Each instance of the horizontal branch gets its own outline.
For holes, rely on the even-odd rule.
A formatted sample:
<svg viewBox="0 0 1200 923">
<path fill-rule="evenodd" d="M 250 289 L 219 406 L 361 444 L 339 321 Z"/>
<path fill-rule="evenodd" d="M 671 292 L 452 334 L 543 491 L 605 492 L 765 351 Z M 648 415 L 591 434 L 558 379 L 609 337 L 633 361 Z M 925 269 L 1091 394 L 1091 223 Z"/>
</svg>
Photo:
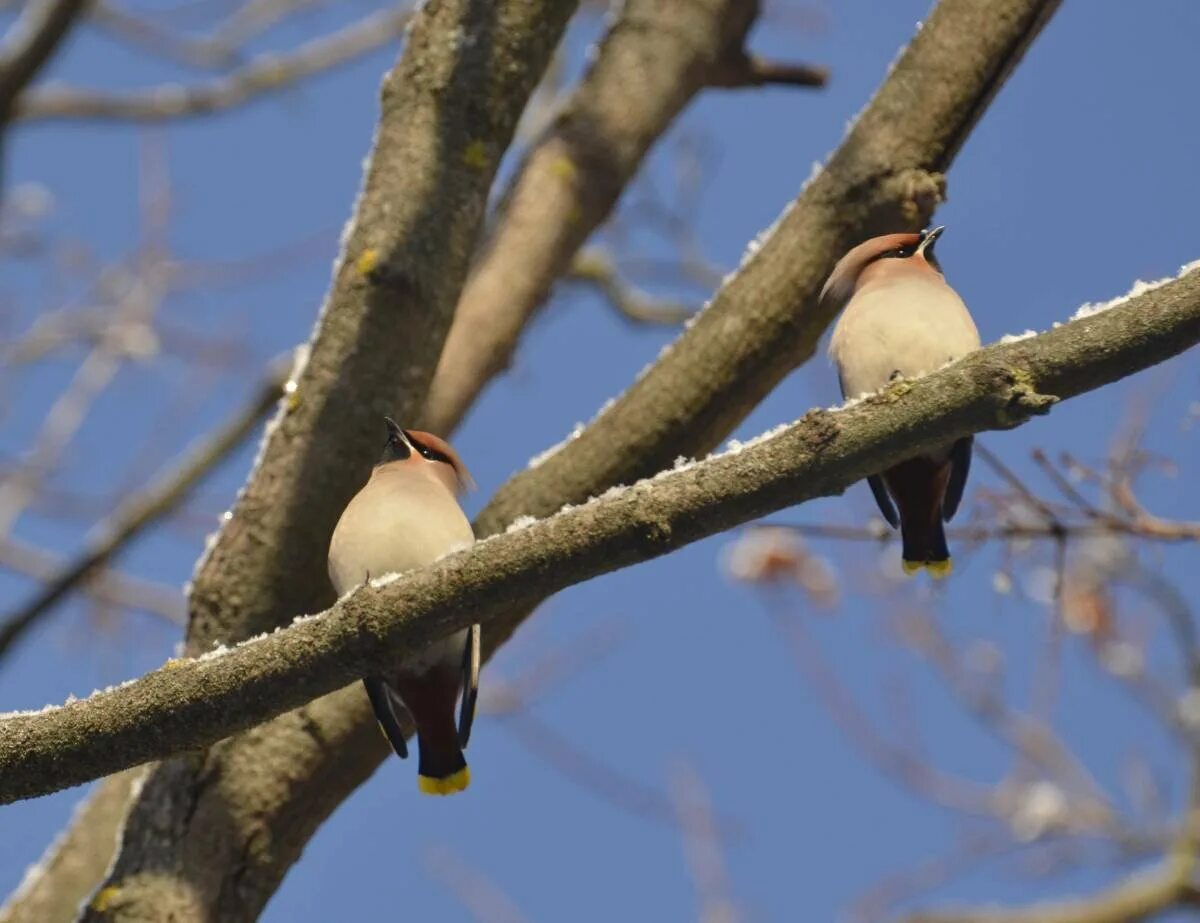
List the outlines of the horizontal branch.
<svg viewBox="0 0 1200 923">
<path fill-rule="evenodd" d="M 475 621 L 487 622 L 512 606 L 530 604 L 572 584 L 667 553 L 686 544 L 805 500 L 832 494 L 902 458 L 930 450 L 969 433 L 1012 427 L 1061 400 L 1102 386 L 1176 355 L 1200 340 L 1200 272 L 1190 271 L 1176 279 L 1034 338 L 987 348 L 923 379 L 899 383 L 880 394 L 836 411 L 813 410 L 798 422 L 745 447 L 673 470 L 485 541 L 422 570 L 360 589 L 321 614 L 233 648 L 191 660 L 176 660 L 136 681 L 64 706 L 0 720 L 0 803 L 38 795 L 179 751 L 205 746 L 341 687 L 382 667 L 398 650 L 418 649 Z"/>
<path fill-rule="evenodd" d="M 129 92 L 112 92 L 61 85 L 45 85 L 29 91 L 16 102 L 15 118 L 24 121 L 55 119 L 103 119 L 148 122 L 215 113 L 235 107 L 260 94 L 276 91 L 340 66 L 398 40 L 412 15 L 409 11 L 387 8 L 286 54 L 263 54 L 221 78 L 190 86 L 170 84 Z"/>
</svg>

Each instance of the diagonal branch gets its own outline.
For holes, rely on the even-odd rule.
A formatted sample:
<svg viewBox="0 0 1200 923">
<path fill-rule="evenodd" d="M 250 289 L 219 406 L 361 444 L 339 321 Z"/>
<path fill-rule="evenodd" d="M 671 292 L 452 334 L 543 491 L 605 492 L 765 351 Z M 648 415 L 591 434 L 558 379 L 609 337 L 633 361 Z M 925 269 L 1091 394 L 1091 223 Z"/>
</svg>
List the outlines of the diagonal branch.
<svg viewBox="0 0 1200 923">
<path fill-rule="evenodd" d="M 1149 871 L 1134 875 L 1119 884 L 1088 897 L 1038 904 L 1023 908 L 999 907 L 966 908 L 916 913 L 905 918 L 903 923 L 1140 923 L 1175 908 L 1197 905 L 1197 896 L 1200 892 L 1189 880 L 1190 864 L 1168 859 Z"/>
<path fill-rule="evenodd" d="M 473 252 L 497 165 L 576 4 L 573 0 L 439 0 L 415 13 L 400 60 L 382 82 L 381 111 L 364 178 L 313 339 L 292 376 L 296 386 L 271 422 L 251 478 L 208 554 L 199 562 L 189 601 L 188 649 L 195 652 L 272 629 L 298 611 L 316 611 L 333 600 L 323 559 L 338 514 L 368 473 L 382 415 L 416 419 Z M 279 829 L 279 837 L 260 834 L 278 821 L 269 806 L 240 801 L 249 792 L 208 781 L 252 770 L 254 797 L 273 801 L 284 794 L 261 780 L 303 773 L 316 786 L 288 785 L 286 793 L 306 791 L 304 823 L 319 823 L 337 803 L 322 767 L 290 754 L 277 735 L 252 766 L 221 766 L 222 753 L 201 753 L 153 767 L 130 810 L 108 879 L 84 917 L 127 920 L 169 917 L 177 923 L 217 919 L 231 923 L 254 920 L 296 858 L 308 835 Z M 369 752 L 368 737 L 379 738 L 366 722 L 341 728 L 316 727 L 301 712 L 273 722 L 272 731 L 321 750 L 337 741 L 353 752 Z M 339 768 L 360 782 L 375 763 Z"/>
<path fill-rule="evenodd" d="M 786 506 L 839 492 L 868 474 L 971 433 L 1015 426 L 1058 401 L 1105 385 L 1182 352 L 1200 340 L 1200 262 L 1180 276 L 1097 315 L 1081 318 L 1027 341 L 989 347 L 941 371 L 836 411 L 815 410 L 784 430 L 702 462 L 685 465 L 522 528 L 510 530 L 404 577 L 380 580 L 344 598 L 318 617 L 298 619 L 289 628 L 198 659 L 177 661 L 119 688 L 45 712 L 11 717 L 0 723 L 0 802 L 34 796 L 171 753 L 207 745 L 297 707 L 383 667 L 397 650 L 418 649 L 477 620 L 486 625 L 509 606 L 530 604 L 575 583 L 651 558 Z"/>
<path fill-rule="evenodd" d="M 286 370 L 281 369 L 264 381 L 248 405 L 222 427 L 188 453 L 181 464 L 167 476 L 131 496 L 100 525 L 96 536 L 81 554 L 43 581 L 43 585 L 34 597 L 0 623 L 0 658 L 40 618 L 148 528 L 183 502 L 194 487 L 252 433 L 265 415 L 273 408 L 282 393 Z"/>
<path fill-rule="evenodd" d="M 649 150 L 696 94 L 712 84 L 712 75 L 727 59 L 743 57 L 742 44 L 758 12 L 758 0 L 714 0 L 684 4 L 647 0 L 628 0 L 597 49 L 596 60 L 528 156 L 503 197 L 497 224 L 465 287 L 427 401 L 423 425 L 436 432 L 452 431 L 487 383 L 508 366 L 523 330 L 545 301 L 553 284 L 566 273 L 576 252 L 607 217 Z"/>
<path fill-rule="evenodd" d="M 621 417 L 604 416 L 594 425 L 615 452 L 563 450 L 563 465 L 543 465 L 519 479 L 476 525 L 482 535 L 502 529 L 522 511 L 543 514 L 668 466 L 677 454 L 701 454 L 714 446 L 801 356 L 810 354 L 827 318 L 799 325 L 795 319 L 815 305 L 815 295 L 839 251 L 881 227 L 893 231 L 896 220 L 920 225 L 926 212 L 917 208 L 941 182 L 921 169 L 943 170 L 979 115 L 1058 0 L 942 0 L 832 160 L 823 181 L 810 183 L 775 231 L 705 312 L 711 319 L 686 335 L 693 370 L 676 360 L 646 376 L 656 384 L 625 396 Z M 363 695 L 348 688 L 281 717 L 260 731 L 225 742 L 201 760 L 196 772 L 223 779 L 222 786 L 202 786 L 180 772 L 173 794 L 166 779 L 163 797 L 187 810 L 186 822 L 172 820 L 156 866 L 179 878 L 187 862 L 179 845 L 184 836 L 239 868 L 238 884 L 251 911 L 268 896 L 322 821 L 386 756 Z M 233 554 L 228 569 L 213 567 L 213 586 L 223 578 L 229 587 L 213 591 L 213 611 L 230 611 L 230 619 L 204 627 L 196 648 L 270 628 L 289 613 L 318 609 L 328 590 L 309 586 L 293 595 L 294 585 L 277 579 L 276 561 L 293 558 L 310 545 L 309 568 L 281 571 L 292 576 L 322 569 L 317 559 L 332 523 L 313 513 L 295 526 L 268 508 L 269 520 L 250 542 L 239 536 L 230 549 L 250 552 L 247 567 Z M 349 442 L 343 416 L 358 409 L 344 404 L 327 416 L 343 458 L 370 458 L 370 447 L 362 440 Z M 489 655 L 529 612 L 528 607 L 509 612 L 484 635 Z M 228 876 L 194 872 L 192 892 L 209 905 Z M 281 452 L 276 463 L 260 465 L 250 484 L 288 478 L 291 459 Z M 286 789 L 264 789 L 260 783 L 267 765 L 291 779 Z M 289 431 L 291 452 L 303 455 L 311 425 Z M 125 828 L 152 827 L 164 817 L 144 798 L 144 817 Z M 354 394 L 374 394 L 385 380 L 352 383 Z M 335 378 L 331 372 L 312 382 L 318 398 Z M 362 473 L 347 467 L 340 474 L 352 486 Z M 925 100 L 919 118 L 912 118 L 910 99 Z M 279 548 L 277 560 L 263 559 L 260 548 Z M 253 818 L 253 822 L 231 827 L 230 816 Z M 258 840 L 275 844 L 270 851 L 253 847 Z M 627 465 L 612 467 L 611 458 L 626 459 Z M 339 472 L 324 475 L 340 485 Z"/>
<path fill-rule="evenodd" d="M 486 535 L 521 515 L 544 516 L 565 503 L 579 502 L 613 484 L 633 481 L 670 465 L 676 456 L 711 451 L 788 372 L 811 356 L 832 315 L 816 298 L 836 259 L 851 246 L 876 233 L 923 226 L 942 195 L 945 170 L 986 106 L 1060 0 L 941 0 L 822 171 L 816 174 L 773 226 L 748 248 L 745 260 L 683 334 L 645 374 L 568 444 L 501 488 L 477 521 L 477 533 Z"/>
<path fill-rule="evenodd" d="M 18 98 L 30 82 L 53 55 L 86 8 L 90 0 L 31 0 L 5 38 L 0 51 L 0 120 L 7 121 Z"/>
</svg>

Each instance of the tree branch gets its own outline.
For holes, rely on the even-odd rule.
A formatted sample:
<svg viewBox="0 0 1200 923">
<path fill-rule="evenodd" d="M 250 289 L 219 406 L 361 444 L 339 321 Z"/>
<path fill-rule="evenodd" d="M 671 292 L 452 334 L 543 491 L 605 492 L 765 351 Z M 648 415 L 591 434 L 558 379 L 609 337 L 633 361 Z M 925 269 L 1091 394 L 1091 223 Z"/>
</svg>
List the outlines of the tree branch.
<svg viewBox="0 0 1200 923">
<path fill-rule="evenodd" d="M 153 122 L 182 117 L 212 114 L 230 109 L 264 93 L 277 91 L 320 73 L 336 68 L 399 39 L 411 17 L 410 11 L 386 8 L 331 34 L 315 40 L 287 54 L 263 54 L 225 76 L 189 87 L 173 84 L 127 93 L 110 92 L 60 85 L 42 86 L 24 95 L 16 104 L 15 117 L 22 121 L 61 119 L 97 119 Z"/>
<path fill-rule="evenodd" d="M 319 618 L 298 619 L 290 627 L 204 658 L 174 661 L 130 684 L 49 711 L 11 717 L 0 723 L 0 802 L 34 796 L 167 754 L 206 745 L 299 706 L 383 667 L 398 650 L 418 649 L 477 620 L 485 625 L 510 606 L 529 604 L 573 584 L 651 558 L 784 507 L 839 492 L 868 474 L 976 431 L 1011 428 L 1061 400 L 1104 385 L 1184 351 L 1200 338 L 1200 267 L 1099 314 L 1074 321 L 1032 339 L 990 347 L 932 375 L 899 385 L 839 411 L 815 410 L 784 430 L 747 446 L 669 472 L 489 540 L 401 578 L 376 582 L 339 601 Z"/>
<path fill-rule="evenodd" d="M 606 218 L 647 152 L 694 96 L 708 85 L 713 68 L 739 52 L 758 11 L 758 0 L 724 0 L 679 4 L 650 0 L 628 0 L 599 46 L 595 62 L 527 158 L 503 197 L 497 224 L 465 287 L 426 404 L 423 425 L 436 432 L 451 432 L 488 382 L 508 366 L 523 328 L 544 303 L 554 282 L 566 273 L 576 252 Z"/>
<path fill-rule="evenodd" d="M 7 121 L 19 96 L 54 53 L 88 5 L 89 0 L 31 0 L 5 38 L 0 51 L 0 120 Z"/>
<path fill-rule="evenodd" d="M 297 612 L 318 610 L 333 600 L 324 562 L 327 540 L 339 513 L 369 471 L 383 414 L 415 420 L 444 338 L 477 236 L 493 177 L 525 104 L 574 10 L 575 0 L 445 0 L 424 5 L 414 18 L 401 59 L 383 82 L 380 119 L 365 176 L 313 342 L 292 376 L 296 384 L 270 425 L 254 473 L 207 557 L 199 563 L 190 598 L 189 651 L 198 652 L 273 628 Z M 337 805 L 336 786 L 323 785 L 334 770 L 360 783 L 378 760 L 351 767 L 337 760 L 315 766 L 313 756 L 340 740 L 348 752 L 371 752 L 379 736 L 353 707 L 344 713 L 356 722 L 316 726 L 304 710 L 273 721 L 269 741 L 255 735 L 241 739 L 238 753 L 197 754 L 153 768 L 130 811 L 116 861 L 85 918 L 114 920 L 239 921 L 254 919 L 297 857 L 309 831 Z M 280 816 L 288 797 L 306 795 L 304 817 Z M 231 784 L 208 785 L 216 773 Z"/>
<path fill-rule="evenodd" d="M 832 315 L 816 298 L 836 259 L 851 246 L 874 234 L 923 226 L 942 195 L 943 173 L 990 99 L 1060 0 L 941 0 L 823 170 L 810 180 L 773 228 L 751 246 L 742 265 L 659 361 L 574 439 L 539 464 L 511 479 L 491 501 L 476 523 L 478 534 L 488 534 L 522 515 L 544 516 L 566 503 L 577 503 L 615 483 L 627 483 L 669 466 L 677 455 L 709 452 L 791 370 L 811 356 Z"/>
<path fill-rule="evenodd" d="M 49 847 L 39 861 L 30 868 L 21 884 L 0 909 L 0 923 L 60 923 L 74 919 L 79 906 L 86 900 L 106 871 L 112 856 L 111 840 L 119 829 L 138 779 L 145 773 L 143 769 L 134 769 L 103 780 L 77 809 L 67 833 Z M 106 831 L 109 836 L 96 836 L 98 831 Z"/>
<path fill-rule="evenodd" d="M 1089 897 L 1057 902 L 1049 902 L 1018 909 L 1002 907 L 966 908 L 916 913 L 905 918 L 905 923 L 1139 923 L 1173 908 L 1187 905 L 1195 891 L 1188 878 L 1190 866 L 1169 858 L 1151 871 L 1132 876 L 1123 882 Z"/>
<path fill-rule="evenodd" d="M 676 454 L 702 454 L 722 438 L 800 357 L 810 354 L 827 318 L 798 323 L 815 306 L 815 295 L 837 256 L 850 244 L 878 229 L 895 230 L 897 219 L 918 226 L 926 213 L 915 207 L 940 189 L 940 176 L 926 177 L 918 168 L 943 169 L 992 95 L 1057 2 L 1053 0 L 943 0 L 830 163 L 821 181 L 810 183 L 774 233 L 705 312 L 711 318 L 685 334 L 694 371 L 677 361 L 646 376 L 656 385 L 626 394 L 620 416 L 601 416 L 587 452 L 568 446 L 557 461 L 520 477 L 476 524 L 479 535 L 501 530 L 521 512 L 543 514 L 670 465 Z M 268 895 L 325 816 L 370 773 L 386 754 L 363 695 L 349 688 L 285 715 L 258 731 L 220 744 L 194 770 L 223 778 L 222 786 L 200 786 L 181 773 L 172 799 L 190 826 L 174 821 L 157 866 L 175 877 L 186 877 L 180 843 L 187 836 L 236 869 L 252 907 Z M 309 525 L 272 516 L 255 541 L 241 543 L 254 559 L 244 570 L 231 554 L 229 638 L 271 627 L 271 616 L 319 609 L 323 591 L 310 588 L 294 597 L 260 549 L 278 547 L 283 560 L 298 556 L 291 548 L 311 546 L 308 569 L 284 571 L 301 575 L 318 570 L 331 522 L 317 514 Z M 488 653 L 499 647 L 529 611 L 518 607 L 491 625 L 484 639 Z M 191 872 L 199 899 L 210 903 L 229 878 L 218 872 Z M 277 465 L 259 467 L 251 483 L 289 477 L 289 459 L 281 452 Z M 370 448 L 361 438 L 339 450 L 342 459 L 370 458 Z M 264 767 L 275 767 L 290 780 L 287 787 L 263 786 Z M 343 483 L 334 471 L 324 475 L 350 489 L 365 474 L 345 465 Z M 387 388 L 387 378 L 351 386 L 359 396 Z M 302 428 L 292 437 L 302 465 L 306 451 Z M 316 390 L 335 382 L 336 355 Z M 148 803 L 144 818 L 126 827 L 152 826 L 156 816 Z M 605 440 L 618 449 L 607 458 L 593 448 Z M 908 103 L 913 97 L 927 102 L 915 119 Z M 216 624 L 200 640 L 222 636 Z M 327 420 L 336 427 L 343 414 L 330 413 Z M 546 184 L 543 193 L 552 197 L 559 186 Z M 274 844 L 274 849 L 255 848 L 256 841 Z M 243 918 L 235 906 L 229 919 Z M 518 249 L 505 259 L 521 259 Z"/>
<path fill-rule="evenodd" d="M 34 597 L 0 623 L 0 658 L 42 616 L 155 522 L 175 509 L 198 483 L 250 435 L 264 416 L 274 407 L 283 391 L 286 369 L 281 368 L 264 381 L 248 405 L 239 411 L 237 415 L 190 452 L 179 466 L 165 477 L 127 498 L 97 529 L 97 535 L 79 555 L 43 581 L 43 585 Z"/>
</svg>

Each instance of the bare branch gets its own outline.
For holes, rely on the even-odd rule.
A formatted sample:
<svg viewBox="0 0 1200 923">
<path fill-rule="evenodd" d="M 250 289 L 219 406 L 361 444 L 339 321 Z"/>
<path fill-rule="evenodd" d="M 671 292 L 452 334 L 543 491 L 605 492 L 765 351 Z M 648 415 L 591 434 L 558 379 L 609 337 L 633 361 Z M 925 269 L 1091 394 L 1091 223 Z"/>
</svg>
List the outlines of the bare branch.
<svg viewBox="0 0 1200 923">
<path fill-rule="evenodd" d="M 627 464 L 617 470 L 593 448 L 519 478 L 476 525 L 481 535 L 501 530 L 521 512 L 547 513 L 670 464 L 676 454 L 698 454 L 710 449 L 791 366 L 810 350 L 827 318 L 796 326 L 841 250 L 877 227 L 894 230 L 893 214 L 918 225 L 924 215 L 906 204 L 927 198 L 914 168 L 942 170 L 1057 2 L 1046 0 L 943 0 L 818 183 L 811 184 L 777 231 L 710 308 L 701 339 L 710 349 L 689 349 L 695 374 L 676 361 L 629 402 L 620 418 L 602 417 L 599 430 Z M 329 811 L 364 779 L 386 754 L 362 694 L 347 689 L 280 718 L 258 733 L 231 740 L 204 758 L 197 772 L 220 773 L 227 785 L 202 787 L 181 771 L 174 776 L 178 803 L 197 806 L 184 821 L 171 821 L 171 843 L 185 836 L 210 845 L 245 871 L 239 881 L 249 907 L 259 906 Z M 312 610 L 327 591 L 282 584 L 273 563 L 258 561 L 252 541 L 243 547 L 255 561 L 243 569 L 232 555 L 225 579 L 254 603 L 246 607 L 234 593 L 214 595 L 212 612 L 233 611 L 230 622 L 205 626 L 200 639 L 235 638 L 271 627 L 290 613 Z M 307 535 L 327 535 L 332 524 L 319 509 L 298 529 L 264 505 L 261 517 L 272 520 L 261 535 L 261 547 L 285 547 Z M 230 812 L 257 817 L 278 849 L 266 857 L 227 827 Z M 263 465 L 253 479 L 286 478 L 308 427 L 289 427 L 286 466 Z M 501 645 L 529 610 L 520 607 L 492 625 L 484 637 L 489 653 Z M 262 764 L 289 765 L 292 784 L 285 792 L 261 790 Z M 343 458 L 369 458 L 369 444 L 347 430 L 333 435 Z M 334 354 L 323 375 L 312 380 L 312 398 L 325 402 L 323 390 L 337 383 L 340 356 Z M 220 876 L 195 881 L 189 892 L 212 904 L 219 899 Z M 145 807 L 126 830 L 152 826 L 164 816 L 145 798 Z M 318 551 L 281 570 L 291 575 L 319 571 Z M 347 390 L 359 397 L 387 389 L 386 378 L 370 383 L 354 381 Z M 336 423 L 361 408 L 342 402 L 323 419 Z M 346 469 L 329 477 L 352 484 L 362 473 Z M 928 103 L 915 119 L 907 102 L 916 96 Z M 731 346 L 725 330 L 736 332 L 737 354 L 723 355 Z M 162 798 L 169 803 L 171 779 L 164 777 Z M 242 919 L 242 907 L 229 907 L 230 920 Z M 161 861 L 181 869 L 182 856 Z M 551 198 L 559 187 L 552 183 L 543 188 Z M 279 559 L 287 564 L 293 553 L 284 549 Z M 619 107 L 630 97 L 617 95 Z"/>
<path fill-rule="evenodd" d="M 232 419 L 188 453 L 180 465 L 144 490 L 133 493 L 95 530 L 95 536 L 79 556 L 45 579 L 45 584 L 35 596 L 0 623 L 0 658 L 4 655 L 16 640 L 41 617 L 98 569 L 104 566 L 147 528 L 179 506 L 198 483 L 247 438 L 276 403 L 283 392 L 286 369 L 278 369 L 261 385 L 248 404 Z"/>
<path fill-rule="evenodd" d="M 564 504 L 580 502 L 613 484 L 633 481 L 670 465 L 679 454 L 696 455 L 711 450 L 788 372 L 811 356 L 832 315 L 816 299 L 835 261 L 853 244 L 875 233 L 923 226 L 942 193 L 943 172 L 993 95 L 1058 4 L 1058 0 L 941 0 L 826 166 L 805 187 L 771 230 L 751 247 L 741 267 L 658 362 L 574 440 L 530 470 L 517 475 L 502 488 L 477 520 L 477 532 L 485 535 L 523 515 L 545 515 Z"/>
<path fill-rule="evenodd" d="M 1168 860 L 1150 871 L 1133 876 L 1118 885 L 1089 897 L 1074 900 L 1041 904 L 1019 909 L 997 907 L 921 912 L 905 918 L 905 923 L 1138 923 L 1193 900 L 1197 889 L 1189 883 L 1191 863 Z"/>
<path fill-rule="evenodd" d="M 709 86 L 732 89 L 743 88 L 757 88 L 770 85 L 815 88 L 825 87 L 829 77 L 828 69 L 804 64 L 769 61 L 743 51 L 739 51 L 717 65 L 709 76 Z"/>
<path fill-rule="evenodd" d="M 415 421 L 466 273 L 498 162 L 572 12 L 575 0 L 444 0 L 422 6 L 408 31 L 402 57 L 385 78 L 374 144 L 316 333 L 293 375 L 296 386 L 269 427 L 258 464 L 208 556 L 200 562 L 190 597 L 189 649 L 194 652 L 270 630 L 299 612 L 320 610 L 332 600 L 324 560 L 327 538 L 341 510 L 369 471 L 383 414 Z M 99 894 L 122 896 L 105 911 L 109 920 L 173 914 L 178 923 L 215 919 L 236 923 L 255 919 L 315 827 L 336 805 L 343 785 L 359 784 L 384 755 L 361 695 L 354 689 L 280 718 L 262 733 L 238 740 L 239 748 L 175 760 L 154 768 L 131 809 L 117 857 Z M 292 781 L 283 789 L 262 787 L 263 768 L 284 760 Z M 242 796 L 255 800 L 253 828 L 230 830 L 229 817 L 243 815 Z M 283 823 L 269 851 L 258 849 L 244 838 Z M 337 752 L 363 754 L 363 759 L 321 761 Z M 304 815 L 286 814 L 293 797 L 304 802 Z M 211 861 L 192 862 L 196 849 L 205 850 Z M 230 785 L 209 786 L 214 771 Z M 258 780 L 240 789 L 234 777 Z"/>
<path fill-rule="evenodd" d="M 91 576 L 86 585 L 86 594 L 101 602 L 124 609 L 137 610 L 160 616 L 179 626 L 186 622 L 186 611 L 178 588 L 151 583 L 109 570 L 105 570 Z M 43 582 L 51 579 L 66 567 L 66 561 L 55 554 L 12 538 L 1 538 L 0 543 L 0 566 L 16 571 Z"/>
<path fill-rule="evenodd" d="M 111 844 L 124 819 L 131 794 L 145 770 L 133 769 L 103 780 L 78 806 L 65 836 L 54 842 L 36 864 L 30 868 L 21 884 L 0 909 L 0 923 L 66 923 L 75 919 L 78 908 L 89 896 L 111 862 Z"/>
<path fill-rule="evenodd" d="M 974 432 L 1015 426 L 1057 401 L 1099 387 L 1177 354 L 1200 340 L 1200 271 L 1193 271 L 1094 316 L 1071 322 L 1032 339 L 987 348 L 931 376 L 901 385 L 840 411 L 813 411 L 778 435 L 660 476 L 484 542 L 396 580 L 362 588 L 322 614 L 214 656 L 175 661 L 125 686 L 43 713 L 13 716 L 0 723 L 0 802 L 29 797 L 174 752 L 205 745 L 305 703 L 383 667 L 399 651 L 420 648 L 477 620 L 487 625 L 511 606 L 528 604 L 579 581 L 649 559 L 784 506 L 835 493 L 874 471 Z"/>
<path fill-rule="evenodd" d="M 373 14 L 339 31 L 319 38 L 285 55 L 259 55 L 247 64 L 223 77 L 190 87 L 172 84 L 129 93 L 106 92 L 68 86 L 46 85 L 30 91 L 17 102 L 14 116 L 21 121 L 56 119 L 110 119 L 148 122 L 216 113 L 235 107 L 266 92 L 273 92 L 350 62 L 367 53 L 392 43 L 400 38 L 410 18 L 410 12 L 388 8 Z"/>
<path fill-rule="evenodd" d="M 0 118 L 7 121 L 19 96 L 54 53 L 87 6 L 89 0 L 31 0 L 4 39 L 0 52 Z"/>
<path fill-rule="evenodd" d="M 629 285 L 621 279 L 612 260 L 606 253 L 594 248 L 581 251 L 575 258 L 566 274 L 566 280 L 594 286 L 621 316 L 635 324 L 677 325 L 682 323 L 695 313 L 696 308 L 676 303 L 655 300 L 645 293 Z"/>
<path fill-rule="evenodd" d="M 700 4 L 665 4 L 658 0 L 628 0 L 598 48 L 595 61 L 543 137 L 527 157 L 504 196 L 497 224 L 466 285 L 426 405 L 423 424 L 436 432 L 452 431 L 487 383 L 508 366 L 523 328 L 545 302 L 553 283 L 566 272 L 579 248 L 606 218 L 646 153 L 705 84 L 714 65 L 740 49 L 758 8 L 755 0 L 724 0 Z"/>
</svg>

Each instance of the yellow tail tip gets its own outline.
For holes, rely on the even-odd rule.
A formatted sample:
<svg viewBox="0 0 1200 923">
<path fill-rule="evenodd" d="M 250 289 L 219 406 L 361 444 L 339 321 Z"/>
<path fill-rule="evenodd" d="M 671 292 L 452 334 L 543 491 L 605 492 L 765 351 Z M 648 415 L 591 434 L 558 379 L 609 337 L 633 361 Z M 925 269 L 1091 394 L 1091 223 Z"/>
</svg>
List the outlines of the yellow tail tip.
<svg viewBox="0 0 1200 923">
<path fill-rule="evenodd" d="M 905 575 L 911 576 L 923 569 L 928 570 L 931 576 L 936 580 L 944 579 L 953 571 L 952 562 L 949 558 L 942 561 L 916 561 L 902 560 L 902 569 Z"/>
<path fill-rule="evenodd" d="M 464 791 L 470 785 L 470 777 L 469 768 L 465 766 L 448 777 L 436 778 L 422 775 L 418 775 L 418 787 L 423 794 L 432 795 L 449 795 Z"/>
</svg>

